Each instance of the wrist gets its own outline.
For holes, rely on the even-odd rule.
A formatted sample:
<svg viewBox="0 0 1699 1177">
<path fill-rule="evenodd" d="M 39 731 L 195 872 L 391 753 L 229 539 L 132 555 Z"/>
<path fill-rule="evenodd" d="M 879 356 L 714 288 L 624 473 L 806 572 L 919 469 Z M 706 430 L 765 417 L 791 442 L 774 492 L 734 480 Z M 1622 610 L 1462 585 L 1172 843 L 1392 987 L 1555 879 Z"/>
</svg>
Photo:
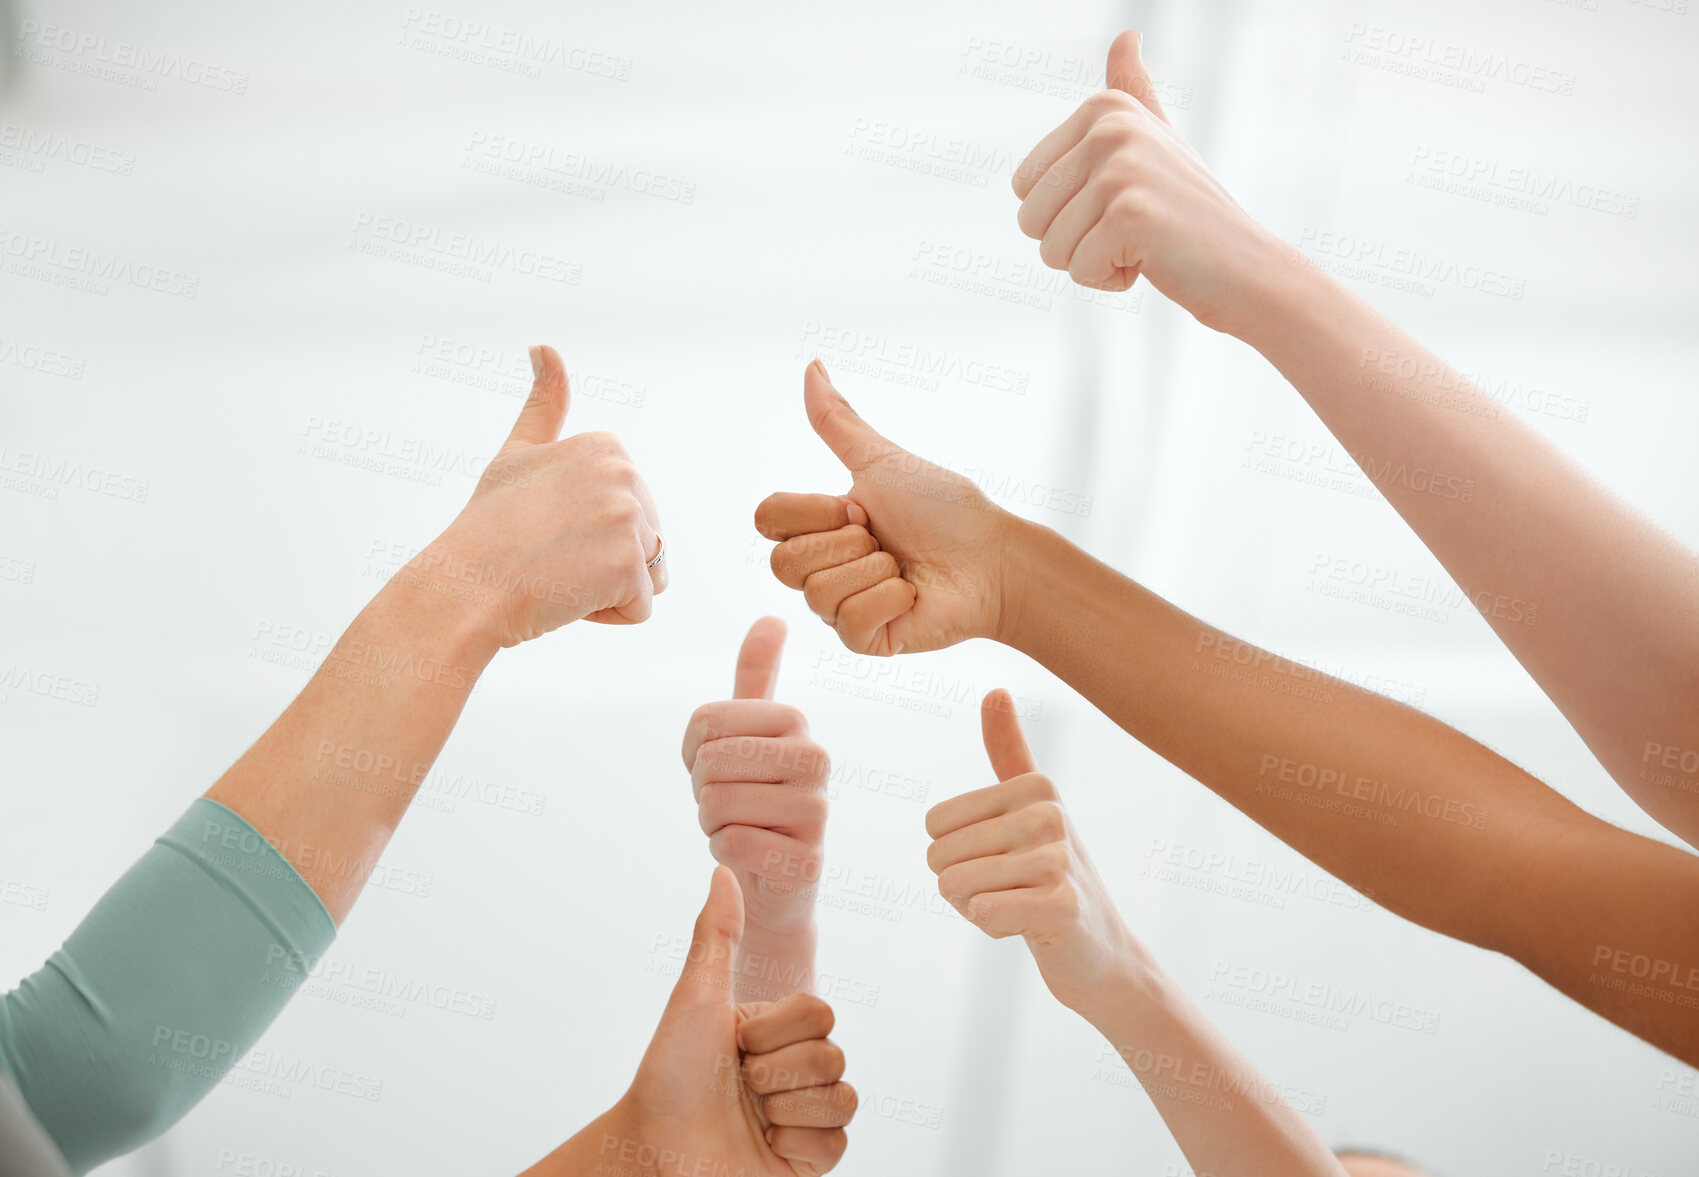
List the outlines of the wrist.
<svg viewBox="0 0 1699 1177">
<path fill-rule="evenodd" d="M 1141 947 L 1136 946 L 1119 953 L 1106 981 L 1094 986 L 1080 1001 L 1069 1003 L 1071 1008 L 1113 1043 L 1129 1036 L 1129 1030 L 1140 1030 L 1166 1018 L 1175 991 L 1174 982 Z"/>
<path fill-rule="evenodd" d="M 631 1106 L 631 1098 L 628 1092 L 618 1103 L 583 1128 L 521 1177 L 567 1177 L 596 1172 L 616 1172 L 632 1177 L 661 1177 L 656 1150 L 650 1147 L 640 1121 Z"/>
<path fill-rule="evenodd" d="M 734 969 L 734 996 L 737 1001 L 777 1001 L 795 992 L 812 992 L 814 984 L 814 963 L 817 946 L 817 930 L 811 908 L 799 918 L 776 927 L 746 920 L 743 936 L 739 941 Z"/>
<path fill-rule="evenodd" d="M 1242 311 L 1229 323 L 1219 328 L 1265 355 L 1306 332 L 1319 310 L 1340 289 L 1320 266 L 1293 246 L 1269 234 L 1241 294 Z"/>
<path fill-rule="evenodd" d="M 1033 657 L 1036 638 L 1045 613 L 1044 602 L 1054 599 L 1045 586 L 1067 562 L 1069 554 L 1077 549 L 1058 533 L 1038 523 L 1010 514 L 1003 549 L 1003 566 L 997 573 L 998 601 L 992 634 L 985 635 L 1002 644 Z"/>
<path fill-rule="evenodd" d="M 499 612 L 487 598 L 489 591 L 458 580 L 447 574 L 452 562 L 430 547 L 393 575 L 366 608 L 370 613 L 432 656 L 474 676 L 483 670 L 503 646 Z"/>
</svg>

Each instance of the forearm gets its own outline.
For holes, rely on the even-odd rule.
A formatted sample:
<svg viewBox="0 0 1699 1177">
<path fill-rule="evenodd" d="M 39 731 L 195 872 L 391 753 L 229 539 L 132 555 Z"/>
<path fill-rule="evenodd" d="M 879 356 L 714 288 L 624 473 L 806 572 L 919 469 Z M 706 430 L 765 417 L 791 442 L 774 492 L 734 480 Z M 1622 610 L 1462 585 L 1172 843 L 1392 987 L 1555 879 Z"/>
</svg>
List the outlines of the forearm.
<svg viewBox="0 0 1699 1177">
<path fill-rule="evenodd" d="M 1393 911 L 1441 932 L 1493 947 L 1506 935 L 1499 909 L 1480 898 L 1498 893 L 1527 849 L 1551 826 L 1590 819 L 1566 800 L 1482 746 L 1428 716 L 1237 640 L 1182 611 L 1082 552 L 1050 530 L 1026 524 L 1022 539 L 1035 580 L 1024 588 L 1009 642 L 1052 670 L 1136 738 L 1314 861 Z"/>
<path fill-rule="evenodd" d="M 1090 1008 L 1080 1011 L 1108 1041 L 1152 1101 L 1195 1173 L 1212 1177 L 1338 1177 L 1344 1170 L 1317 1134 L 1159 967 L 1148 962 L 1126 969 L 1116 984 L 1106 988 Z"/>
<path fill-rule="evenodd" d="M 1301 263 L 1272 272 L 1256 318 L 1241 332 L 1300 392 L 1347 451 L 1438 558 L 1507 646 L 1570 720 L 1613 777 L 1651 814 L 1690 841 L 1699 841 L 1699 562 L 1682 545 L 1599 484 L 1513 411 L 1494 400 L 1317 268 Z"/>
<path fill-rule="evenodd" d="M 747 923 L 739 944 L 735 969 L 734 1000 L 741 1003 L 779 1000 L 796 992 L 813 992 L 817 935 L 816 924 L 811 909 L 805 917 L 774 930 Z"/>
<path fill-rule="evenodd" d="M 392 834 L 442 748 L 478 678 L 499 647 L 479 618 L 454 596 L 437 590 L 441 583 L 406 568 L 365 607 L 290 707 L 206 794 L 246 818 L 301 872 L 339 924 L 344 920 Z"/>
<path fill-rule="evenodd" d="M 1580 1002 L 1680 1058 L 1699 1058 L 1699 973 L 1694 973 L 1693 1005 L 1616 990 L 1595 959 L 1603 946 L 1671 964 L 1689 960 L 1699 937 L 1699 858 L 1602 823 L 1482 745 L 1419 712 L 1233 639 L 1181 611 L 1042 528 L 1027 524 L 1023 565 L 1036 570 L 1011 613 L 1006 640 L 1047 666 L 1131 734 L 1307 857 L 1388 909 L 1433 930 L 1510 955 Z"/>
</svg>

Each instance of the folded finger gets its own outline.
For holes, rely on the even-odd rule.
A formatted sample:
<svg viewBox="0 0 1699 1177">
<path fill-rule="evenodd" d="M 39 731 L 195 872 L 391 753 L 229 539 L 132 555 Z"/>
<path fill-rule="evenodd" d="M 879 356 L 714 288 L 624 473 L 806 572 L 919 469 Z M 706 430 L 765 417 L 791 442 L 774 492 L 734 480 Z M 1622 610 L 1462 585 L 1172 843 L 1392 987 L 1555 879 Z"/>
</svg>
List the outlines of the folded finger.
<svg viewBox="0 0 1699 1177">
<path fill-rule="evenodd" d="M 777 578 L 790 589 L 801 589 L 810 575 L 827 568 L 857 560 L 877 550 L 879 546 L 864 526 L 848 524 L 835 530 L 795 536 L 780 543 L 772 552 L 771 568 Z"/>
<path fill-rule="evenodd" d="M 936 875 L 957 863 L 1027 848 L 1028 839 L 1018 811 L 1007 812 L 956 830 L 935 840 L 928 848 L 926 857 L 929 866 Z"/>
<path fill-rule="evenodd" d="M 939 893 L 952 905 L 965 912 L 966 905 L 976 895 L 1040 885 L 1053 878 L 1058 866 L 1058 848 L 1044 847 L 959 862 L 946 868 L 938 876 Z"/>
<path fill-rule="evenodd" d="M 699 747 L 691 768 L 693 792 L 699 799 L 704 786 L 718 782 L 754 782 L 789 785 L 804 790 L 823 786 L 830 770 L 830 761 L 824 749 L 810 739 L 798 737 L 762 738 L 736 735 L 706 742 Z"/>
<path fill-rule="evenodd" d="M 767 1133 L 768 1146 L 776 1155 L 790 1161 L 811 1166 L 822 1174 L 835 1167 L 847 1149 L 847 1134 L 843 1128 L 824 1129 L 781 1126 L 770 1127 Z"/>
<path fill-rule="evenodd" d="M 834 1084 L 843 1077 L 845 1066 L 844 1051 L 827 1038 L 815 1038 L 806 1041 L 789 1044 L 774 1051 L 757 1055 L 745 1055 L 742 1062 L 742 1071 L 745 1084 L 758 1095 Z"/>
<path fill-rule="evenodd" d="M 1034 772 L 947 799 L 932 808 L 926 816 L 925 825 L 928 835 L 937 840 L 953 832 L 1026 806 L 1037 800 L 1053 800 L 1057 797 L 1054 785 L 1042 774 Z"/>
<path fill-rule="evenodd" d="M 688 721 L 682 747 L 683 760 L 687 768 L 692 768 L 702 744 L 729 737 L 776 738 L 807 735 L 807 722 L 801 711 L 791 705 L 765 700 L 719 700 L 699 706 Z"/>
<path fill-rule="evenodd" d="M 755 527 L 764 538 L 781 541 L 803 534 L 835 530 L 849 524 L 865 524 L 867 520 L 865 511 L 846 497 L 788 492 L 776 492 L 759 504 L 755 514 Z"/>
<path fill-rule="evenodd" d="M 1027 156 L 1015 170 L 1012 182 L 1016 196 L 1025 201 L 1041 179 L 1050 168 L 1079 142 L 1097 117 L 1097 112 L 1085 104 L 1078 109 L 1034 146 Z"/>
<path fill-rule="evenodd" d="M 762 1113 L 770 1124 L 781 1126 L 828 1128 L 840 1127 L 849 1123 L 856 1110 L 858 1098 L 852 1086 L 845 1083 L 834 1083 L 827 1086 L 813 1087 L 761 1097 Z"/>
<path fill-rule="evenodd" d="M 916 590 L 912 584 L 900 578 L 892 578 L 847 598 L 838 607 L 835 628 L 845 647 L 857 653 L 881 656 L 890 656 L 900 652 L 900 646 L 892 647 L 886 627 L 889 623 L 905 614 L 916 601 Z"/>
<path fill-rule="evenodd" d="M 739 782 L 710 783 L 699 794 L 699 823 L 704 833 L 711 837 L 727 827 L 742 826 L 762 828 L 804 841 L 818 841 L 823 837 L 829 804 L 823 792 L 806 792 L 788 785 Z"/>
<path fill-rule="evenodd" d="M 738 1048 L 748 1054 L 767 1054 L 793 1044 L 827 1037 L 835 1026 L 835 1014 L 828 1003 L 814 994 L 798 992 L 771 1004 L 739 1025 L 737 1035 Z"/>
<path fill-rule="evenodd" d="M 1006 890 L 976 894 L 967 901 L 963 913 L 968 920 L 995 937 L 1024 935 L 1029 928 L 1037 927 L 1047 893 L 1042 888 L 1022 887 Z"/>
<path fill-rule="evenodd" d="M 806 580 L 803 587 L 805 599 L 811 610 L 828 624 L 836 625 L 839 607 L 847 598 L 889 579 L 900 577 L 901 571 L 897 560 L 887 552 L 875 551 L 856 560 L 813 573 Z"/>
<path fill-rule="evenodd" d="M 726 825 L 709 837 L 709 850 L 715 861 L 739 871 L 754 875 L 766 890 L 776 896 L 795 897 L 809 894 L 818 885 L 824 853 L 818 841 L 805 841 L 762 827 L 747 825 Z"/>
<path fill-rule="evenodd" d="M 1089 190 L 1086 182 L 1090 174 L 1089 168 L 1095 154 L 1091 140 L 1087 139 L 1078 144 L 1043 174 L 1024 200 L 1017 214 L 1017 223 L 1023 234 L 1035 239 L 1044 238 L 1055 219 L 1082 190 Z"/>
<path fill-rule="evenodd" d="M 1075 247 L 1066 267 L 1072 279 L 1081 286 L 1118 293 L 1130 288 L 1136 280 L 1139 270 L 1128 250 L 1124 230 L 1117 230 L 1107 218 L 1100 217 Z"/>
</svg>

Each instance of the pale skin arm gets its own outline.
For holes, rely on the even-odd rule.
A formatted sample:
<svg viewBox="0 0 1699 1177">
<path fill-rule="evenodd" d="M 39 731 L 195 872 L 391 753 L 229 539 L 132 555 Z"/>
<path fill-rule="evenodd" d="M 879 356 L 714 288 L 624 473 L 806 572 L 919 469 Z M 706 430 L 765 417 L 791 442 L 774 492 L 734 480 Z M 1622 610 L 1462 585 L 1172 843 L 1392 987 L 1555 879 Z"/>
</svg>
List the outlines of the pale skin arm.
<svg viewBox="0 0 1699 1177">
<path fill-rule="evenodd" d="M 981 706 L 983 737 L 998 784 L 948 799 L 927 814 L 928 863 L 939 876 L 939 891 L 962 915 L 995 938 L 1023 936 L 1052 994 L 1098 1029 L 1121 1056 L 1155 1106 L 1195 1173 L 1219 1177 L 1342 1177 L 1345 1171 L 1312 1129 L 1185 995 L 1125 925 L 1064 809 L 1056 786 L 1037 770 L 1006 691 L 992 691 Z"/>
<path fill-rule="evenodd" d="M 299 870 L 341 925 L 456 722 L 479 676 L 498 650 L 580 619 L 627 625 L 648 618 L 654 593 L 666 588 L 665 562 L 646 568 L 659 545 L 659 520 L 652 498 L 617 440 L 606 434 L 583 434 L 557 440 L 569 406 L 566 372 L 553 348 L 532 349 L 537 381 L 509 437 L 458 518 L 363 609 L 294 703 L 205 794 L 243 816 Z"/>
<path fill-rule="evenodd" d="M 814 898 L 822 867 L 830 765 L 826 751 L 809 737 L 807 720 L 797 708 L 773 702 L 786 633 L 783 620 L 767 616 L 752 624 L 738 654 L 732 699 L 700 706 L 688 722 L 682 752 L 699 810 L 699 822 L 715 859 L 733 870 L 742 889 L 746 918 L 735 970 L 735 995 L 739 1001 L 773 1001 L 795 992 L 812 993 L 817 939 Z"/>
<path fill-rule="evenodd" d="M 1250 343 L 1288 379 L 1452 576 L 1512 653 L 1553 700 L 1618 784 L 1650 815 L 1690 843 L 1699 845 L 1699 561 L 1692 552 L 1607 489 L 1541 435 L 1245 214 L 1173 127 L 1153 95 L 1135 32 L 1118 37 L 1108 56 L 1111 90 L 1095 96 L 1033 150 L 1014 176 L 1021 230 L 1040 241 L 1040 258 L 1088 286 L 1125 290 L 1140 274 L 1206 325 Z"/>
<path fill-rule="evenodd" d="M 1514 958 L 1580 1003 L 1686 1062 L 1699 1062 L 1699 858 L 1602 822 L 1476 741 L 1420 712 L 1258 649 L 1193 618 L 1049 531 L 999 509 L 965 479 L 910 455 L 859 419 L 816 364 L 804 378 L 810 422 L 855 477 L 847 496 L 774 494 L 757 509 L 757 527 L 776 540 L 773 567 L 860 654 L 939 648 L 970 637 L 992 637 L 1037 659 L 1135 737 L 1321 866 L 1406 919 Z M 869 544 L 890 557 L 901 571 L 893 578 L 842 560 Z M 1656 992 L 1634 992 L 1629 981 L 1659 980 Z"/>
</svg>

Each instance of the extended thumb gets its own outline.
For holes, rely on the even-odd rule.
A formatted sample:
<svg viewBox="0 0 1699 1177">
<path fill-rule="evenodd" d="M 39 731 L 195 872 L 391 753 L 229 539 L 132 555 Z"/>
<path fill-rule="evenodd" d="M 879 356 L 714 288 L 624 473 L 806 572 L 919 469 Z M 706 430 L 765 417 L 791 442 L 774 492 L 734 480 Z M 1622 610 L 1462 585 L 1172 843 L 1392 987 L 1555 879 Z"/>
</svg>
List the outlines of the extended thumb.
<svg viewBox="0 0 1699 1177">
<path fill-rule="evenodd" d="M 1135 30 L 1128 30 L 1119 35 L 1112 44 L 1108 54 L 1106 70 L 1106 87 L 1128 93 L 1153 114 L 1165 122 L 1169 121 L 1160 103 L 1156 98 L 1154 85 L 1142 60 L 1142 34 Z"/>
<path fill-rule="evenodd" d="M 732 870 L 722 865 L 716 867 L 711 880 L 708 897 L 694 925 L 690 948 L 669 1003 L 669 1008 L 684 1002 L 718 1001 L 732 1003 L 733 968 L 738 943 L 743 933 L 744 913 L 742 894 Z"/>
<path fill-rule="evenodd" d="M 805 406 L 811 426 L 844 465 L 853 473 L 858 472 L 888 452 L 897 448 L 861 418 L 832 384 L 823 364 L 817 359 L 806 368 L 804 384 Z"/>
</svg>

